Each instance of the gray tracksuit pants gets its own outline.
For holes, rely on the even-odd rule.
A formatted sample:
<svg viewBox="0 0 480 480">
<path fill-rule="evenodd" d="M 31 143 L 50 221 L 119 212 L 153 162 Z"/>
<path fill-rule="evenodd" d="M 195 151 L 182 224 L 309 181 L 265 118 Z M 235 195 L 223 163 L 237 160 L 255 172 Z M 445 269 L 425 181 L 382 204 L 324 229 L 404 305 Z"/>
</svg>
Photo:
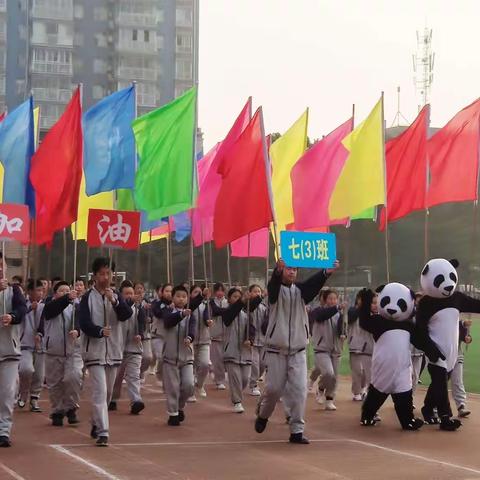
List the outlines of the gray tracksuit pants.
<svg viewBox="0 0 480 480">
<path fill-rule="evenodd" d="M 22 350 L 22 354 L 19 365 L 19 397 L 26 402 L 30 396 L 31 399 L 39 399 L 45 377 L 45 355 L 42 351 L 41 353 L 30 350 Z"/>
<path fill-rule="evenodd" d="M 88 368 L 90 376 L 92 393 L 92 424 L 96 426 L 98 436 L 109 436 L 109 425 L 108 406 L 111 400 L 115 380 L 118 366 L 98 365 L 93 365 Z"/>
<path fill-rule="evenodd" d="M 135 353 L 124 353 L 124 357 L 122 363 L 118 369 L 112 396 L 112 401 L 116 401 L 120 399 L 121 395 L 122 382 L 125 377 L 129 399 L 131 403 L 142 401 L 141 393 L 140 372 L 142 360 L 142 355 Z"/>
<path fill-rule="evenodd" d="M 262 376 L 265 370 L 264 351 L 264 347 L 260 346 L 253 346 L 252 349 L 252 358 L 251 373 L 250 378 L 249 385 L 251 389 L 258 387 L 258 381 Z"/>
<path fill-rule="evenodd" d="M 194 369 L 196 381 L 197 388 L 203 388 L 209 371 L 210 349 L 210 345 L 206 344 L 200 345 L 194 345 Z"/>
<path fill-rule="evenodd" d="M 181 363 L 174 365 L 164 362 L 163 365 L 163 376 L 164 388 L 167 399 L 167 415 L 172 416 L 178 415 L 179 411 L 184 409 L 187 399 L 194 394 L 194 384 L 193 365 L 190 363 L 187 364 Z"/>
<path fill-rule="evenodd" d="M 305 407 L 307 395 L 307 370 L 306 351 L 304 350 L 292 355 L 286 355 L 266 352 L 266 366 L 267 370 L 265 390 L 259 400 L 258 413 L 261 418 L 267 419 L 272 415 L 278 400 L 282 397 L 285 404 L 288 408 L 290 416 L 290 430 L 292 434 L 304 432 L 304 421 Z"/>
<path fill-rule="evenodd" d="M 213 369 L 214 377 L 216 385 L 223 384 L 226 382 L 225 372 L 224 355 L 224 348 L 223 341 L 212 340 L 211 345 L 210 352 L 212 365 Z"/>
<path fill-rule="evenodd" d="M 13 413 L 17 386 L 19 362 L 15 360 L 13 361 L 1 361 L 0 364 L 0 436 L 5 436 L 9 438 L 13 421 Z"/>
<path fill-rule="evenodd" d="M 452 393 L 453 398 L 455 402 L 457 409 L 462 405 L 466 405 L 467 396 L 464 385 L 463 378 L 464 354 L 459 353 L 456 363 L 450 377 Z"/>
<path fill-rule="evenodd" d="M 243 396 L 243 390 L 248 386 L 251 373 L 251 364 L 241 364 L 230 362 L 226 362 L 225 365 L 228 375 L 230 392 L 231 396 L 231 400 L 233 404 L 241 403 Z"/>
<path fill-rule="evenodd" d="M 413 354 L 411 358 L 412 362 L 412 389 L 414 393 L 418 385 L 418 381 L 420 377 L 420 374 L 423 356 L 417 356 L 419 355 L 413 356 Z"/>
<path fill-rule="evenodd" d="M 349 357 L 352 381 L 352 388 L 351 390 L 353 395 L 359 395 L 365 392 L 370 384 L 371 376 L 371 370 L 372 356 L 365 354 L 351 352 Z"/>
<path fill-rule="evenodd" d="M 163 371 L 163 354 L 165 341 L 164 338 L 156 337 L 151 339 L 151 345 L 153 353 L 156 359 L 156 376 L 159 381 L 162 381 Z"/>
<path fill-rule="evenodd" d="M 76 409 L 79 407 L 82 378 L 83 361 L 80 352 L 64 357 L 45 354 L 45 358 L 46 380 L 48 388 L 52 413 L 65 413 L 70 410 Z"/>
<path fill-rule="evenodd" d="M 315 362 L 315 370 L 319 371 L 321 376 L 318 389 L 321 391 L 324 390 L 326 398 L 334 399 L 335 397 L 337 385 L 338 367 L 340 359 L 340 355 L 335 354 L 331 354 L 327 352 L 315 352 L 314 360 Z"/>
</svg>

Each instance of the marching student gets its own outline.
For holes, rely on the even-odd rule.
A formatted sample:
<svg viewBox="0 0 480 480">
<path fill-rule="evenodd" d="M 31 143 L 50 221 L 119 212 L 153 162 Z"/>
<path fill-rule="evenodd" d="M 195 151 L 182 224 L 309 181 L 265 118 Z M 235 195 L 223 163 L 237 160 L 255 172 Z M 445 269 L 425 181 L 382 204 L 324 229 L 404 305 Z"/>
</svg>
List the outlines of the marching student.
<svg viewBox="0 0 480 480">
<path fill-rule="evenodd" d="M 95 285 L 83 296 L 79 309 L 79 319 L 82 336 L 82 352 L 85 364 L 88 369 L 92 386 L 92 424 L 91 437 L 97 439 L 96 446 L 108 446 L 109 426 L 108 407 L 111 397 L 118 367 L 121 363 L 124 346 L 123 331 L 119 323 L 128 320 L 133 314 L 131 307 L 118 295 L 110 288 L 114 266 L 110 267 L 110 259 L 101 257 L 95 259 L 92 265 L 92 269 Z"/>
<path fill-rule="evenodd" d="M 192 396 L 194 392 L 193 362 L 194 358 L 193 343 L 195 336 L 195 323 L 191 318 L 191 311 L 188 307 L 189 298 L 188 291 L 182 284 L 173 288 L 173 305 L 162 310 L 162 318 L 165 329 L 165 337 L 163 357 L 163 374 L 164 388 L 167 399 L 168 426 L 179 426 L 185 419 L 184 409 L 188 398 Z"/>
<path fill-rule="evenodd" d="M 53 296 L 49 303 L 44 306 L 42 320 L 42 327 L 45 343 L 46 361 L 46 380 L 48 388 L 51 408 L 51 418 L 53 426 L 63 426 L 63 419 L 67 416 L 68 424 L 73 425 L 78 423 L 76 412 L 79 407 L 82 376 L 83 363 L 79 338 L 80 332 L 78 317 L 75 312 L 78 295 L 76 290 L 71 290 L 68 282 L 60 281 L 53 288 Z"/>
<path fill-rule="evenodd" d="M 211 343 L 210 354 L 215 383 L 217 390 L 225 390 L 226 388 L 225 384 L 226 382 L 224 358 L 224 326 L 221 315 L 213 315 L 213 324 L 210 328 Z M 210 306 L 212 311 L 217 308 L 228 308 L 228 302 L 225 296 L 225 286 L 221 283 L 215 283 L 213 287 L 213 299 L 210 300 Z"/>
<path fill-rule="evenodd" d="M 162 391 L 163 385 L 162 379 L 163 373 L 163 356 L 165 332 L 162 314 L 163 309 L 171 306 L 172 302 L 172 292 L 173 286 L 167 283 L 160 288 L 159 299 L 153 302 L 151 309 L 153 317 L 152 324 L 152 338 L 151 342 L 152 350 L 156 360 L 156 377 Z"/>
<path fill-rule="evenodd" d="M 304 416 L 307 393 L 307 369 L 306 350 L 309 335 L 308 326 L 308 316 L 304 306 L 313 300 L 325 283 L 330 274 L 339 266 L 339 262 L 335 261 L 334 270 L 322 270 L 302 283 L 296 283 L 297 273 L 297 268 L 287 267 L 281 258 L 273 272 L 268 287 L 269 317 L 265 343 L 267 372 L 265 389 L 257 407 L 257 418 L 255 424 L 255 429 L 259 434 L 264 431 L 278 401 L 281 396 L 288 407 L 291 443 L 308 444 L 308 439 L 303 435 L 304 429 Z"/>
<path fill-rule="evenodd" d="M 16 396 L 19 362 L 21 357 L 20 340 L 20 330 L 19 325 L 24 321 L 24 317 L 27 311 L 26 302 L 21 290 L 17 285 L 9 286 L 6 276 L 6 268 L 1 267 L 2 262 L 0 262 L 0 448 L 11 447 L 10 435 L 13 421 L 13 412 Z M 2 260 L 2 254 L 0 251 L 0 260 Z"/>
<path fill-rule="evenodd" d="M 118 370 L 113 390 L 112 399 L 109 405 L 109 411 L 117 410 L 117 402 L 120 398 L 121 394 L 122 383 L 125 377 L 129 399 L 130 397 L 130 413 L 137 416 L 145 407 L 141 394 L 140 372 L 142 359 L 142 342 L 145 330 L 146 320 L 146 314 L 142 305 L 143 295 L 135 295 L 133 284 L 127 280 L 122 283 L 120 289 L 120 293 L 127 304 L 131 306 L 133 314 L 122 326 L 125 330 L 125 346 L 122 363 Z"/>
<path fill-rule="evenodd" d="M 467 345 L 473 341 L 469 330 L 472 323 L 472 319 L 467 319 L 459 321 L 459 347 L 457 360 L 450 376 L 452 395 L 457 408 L 459 418 L 467 418 L 472 413 L 466 407 L 467 396 L 464 384 L 463 377 L 464 370 L 463 369 L 465 357 L 463 343 Z"/>
<path fill-rule="evenodd" d="M 38 402 L 43 385 L 45 376 L 45 357 L 42 342 L 42 333 L 40 330 L 42 312 L 45 304 L 41 303 L 43 293 L 43 284 L 39 280 L 35 281 L 31 279 L 28 283 L 27 288 L 28 297 L 27 302 L 27 313 L 21 327 L 21 334 L 20 338 L 22 354 L 19 365 L 19 394 L 17 406 L 23 409 L 30 398 L 30 411 L 35 412 L 41 412 Z"/>
<path fill-rule="evenodd" d="M 322 293 L 322 297 L 325 307 L 318 307 L 310 312 L 309 316 L 311 324 L 312 345 L 314 350 L 315 367 L 319 372 L 321 377 L 318 389 L 321 397 L 325 396 L 325 410 L 335 411 L 336 407 L 334 403 L 336 392 L 339 361 L 342 353 L 345 337 L 343 333 L 343 309 L 347 306 L 344 304 L 339 305 L 337 292 L 333 290 L 326 290 Z"/>
<path fill-rule="evenodd" d="M 260 303 L 254 311 L 250 313 L 252 326 L 255 330 L 255 335 L 253 339 L 252 352 L 252 359 L 251 372 L 249 384 L 250 390 L 250 395 L 255 396 L 260 396 L 261 393 L 258 387 L 258 382 L 265 372 L 264 349 L 265 336 L 262 331 L 262 325 L 267 314 L 267 306 L 263 303 L 262 290 L 259 285 L 252 285 L 249 287 L 250 299 L 253 300 L 260 297 Z"/>
<path fill-rule="evenodd" d="M 86 286 L 85 282 L 82 278 L 78 277 L 75 281 L 74 285 L 74 289 L 77 293 L 77 298 L 75 302 L 77 304 L 79 304 L 83 295 L 85 294 L 86 290 Z"/>
<path fill-rule="evenodd" d="M 412 372 L 412 389 L 414 393 L 417 388 L 422 370 L 422 365 L 424 365 L 425 358 L 425 354 L 420 350 L 415 347 L 416 346 L 411 345 L 411 350 Z M 418 303 L 424 294 L 421 293 L 415 293 L 415 308 L 417 308 Z"/>
<path fill-rule="evenodd" d="M 141 301 L 141 305 L 145 312 L 145 329 L 142 342 L 142 358 L 140 374 L 141 378 L 141 383 L 145 383 L 145 373 L 149 368 L 152 363 L 153 359 L 151 336 L 151 325 L 152 321 L 151 312 L 151 304 L 145 296 L 145 285 L 141 282 L 136 282 L 134 285 L 134 289 L 135 295 L 142 299 Z"/>
</svg>

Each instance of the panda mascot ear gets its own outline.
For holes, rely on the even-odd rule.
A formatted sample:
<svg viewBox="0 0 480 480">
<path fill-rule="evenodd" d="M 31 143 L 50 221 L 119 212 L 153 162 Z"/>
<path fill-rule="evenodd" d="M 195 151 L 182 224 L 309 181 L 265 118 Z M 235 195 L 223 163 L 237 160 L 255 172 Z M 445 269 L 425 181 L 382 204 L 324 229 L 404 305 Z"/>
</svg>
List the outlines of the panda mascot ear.
<svg viewBox="0 0 480 480">
<path fill-rule="evenodd" d="M 380 293 L 385 287 L 385 285 L 380 285 L 382 286 L 378 286 L 375 291 L 376 293 Z"/>
<path fill-rule="evenodd" d="M 449 261 L 454 268 L 458 268 L 459 264 L 459 261 L 456 259 L 451 259 L 453 260 L 449 260 Z"/>
<path fill-rule="evenodd" d="M 429 270 L 429 266 L 428 264 L 426 265 L 425 266 L 422 272 L 422 275 L 427 275 L 427 274 Z"/>
<path fill-rule="evenodd" d="M 416 298 L 416 295 L 414 291 L 410 289 L 410 293 L 413 300 L 417 299 Z"/>
</svg>

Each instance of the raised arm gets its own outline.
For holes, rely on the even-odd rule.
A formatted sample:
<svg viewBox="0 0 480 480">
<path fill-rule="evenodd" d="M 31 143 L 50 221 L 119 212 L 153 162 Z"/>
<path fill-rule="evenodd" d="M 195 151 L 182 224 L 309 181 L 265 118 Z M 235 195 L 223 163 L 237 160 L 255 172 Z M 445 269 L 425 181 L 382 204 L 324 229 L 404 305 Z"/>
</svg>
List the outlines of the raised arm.
<svg viewBox="0 0 480 480">
<path fill-rule="evenodd" d="M 331 307 L 318 307 L 313 310 L 310 312 L 310 316 L 313 322 L 323 322 L 327 320 L 337 314 L 340 310 L 337 306 L 333 306 Z"/>
<path fill-rule="evenodd" d="M 20 324 L 23 320 L 27 312 L 27 307 L 25 298 L 20 288 L 16 284 L 12 288 L 12 310 L 10 313 L 12 320 L 11 324 Z"/>
<path fill-rule="evenodd" d="M 457 294 L 458 299 L 458 303 L 460 312 L 465 313 L 480 313 L 480 300 L 474 298 L 462 293 Z"/>
<path fill-rule="evenodd" d="M 79 306 L 78 315 L 79 326 L 82 332 L 86 334 L 87 336 L 95 338 L 103 338 L 102 327 L 94 324 L 91 318 L 91 315 L 88 303 L 90 292 L 87 292 L 82 298 Z"/>
<path fill-rule="evenodd" d="M 192 298 L 190 298 L 190 302 L 189 307 L 192 312 L 192 313 L 197 309 L 198 309 L 202 302 L 203 302 L 203 298 L 201 294 L 198 295 Z"/>
<path fill-rule="evenodd" d="M 129 319 L 133 314 L 133 312 L 131 306 L 126 303 L 126 302 L 121 295 L 118 295 L 117 300 L 117 301 L 113 306 L 114 309 L 117 316 L 118 321 L 125 321 Z"/>
<path fill-rule="evenodd" d="M 172 311 L 169 309 L 164 309 L 162 316 L 163 321 L 164 319 L 164 324 L 165 328 L 171 328 L 175 327 L 178 323 L 180 323 L 183 318 L 182 312 L 178 311 Z"/>
<path fill-rule="evenodd" d="M 58 316 L 69 306 L 70 300 L 68 295 L 65 295 L 57 299 L 54 299 L 44 306 L 43 312 L 43 316 L 45 319 L 47 321 Z"/>
<path fill-rule="evenodd" d="M 300 290 L 303 299 L 306 304 L 310 303 L 319 293 L 329 276 L 325 270 L 321 270 L 315 274 L 305 281 L 296 284 Z"/>
<path fill-rule="evenodd" d="M 229 326 L 239 314 L 245 305 L 241 299 L 235 303 L 229 306 L 222 314 L 222 319 L 223 323 L 227 326 Z"/>
<path fill-rule="evenodd" d="M 281 285 L 282 271 L 277 268 L 275 268 L 272 273 L 272 276 L 267 286 L 268 296 L 268 300 L 270 304 L 274 304 L 278 301 L 278 297 L 280 292 Z"/>
</svg>

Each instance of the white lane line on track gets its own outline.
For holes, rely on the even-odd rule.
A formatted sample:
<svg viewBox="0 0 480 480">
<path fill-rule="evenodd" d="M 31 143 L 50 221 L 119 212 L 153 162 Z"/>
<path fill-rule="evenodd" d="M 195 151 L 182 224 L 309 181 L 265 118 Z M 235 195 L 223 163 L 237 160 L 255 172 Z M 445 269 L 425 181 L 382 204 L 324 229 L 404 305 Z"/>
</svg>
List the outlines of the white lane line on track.
<svg viewBox="0 0 480 480">
<path fill-rule="evenodd" d="M 15 480 L 26 480 L 26 479 L 18 474 L 2 463 L 0 461 L 0 469 L 4 471 L 8 474 Z"/>
<path fill-rule="evenodd" d="M 110 480 L 121 480 L 121 477 L 118 477 L 110 473 L 104 469 L 93 463 L 71 452 L 65 448 L 61 445 L 50 445 L 50 447 L 54 449 L 58 452 L 62 454 L 70 457 L 88 467 L 96 473 L 96 474 L 101 476 Z"/>
</svg>

